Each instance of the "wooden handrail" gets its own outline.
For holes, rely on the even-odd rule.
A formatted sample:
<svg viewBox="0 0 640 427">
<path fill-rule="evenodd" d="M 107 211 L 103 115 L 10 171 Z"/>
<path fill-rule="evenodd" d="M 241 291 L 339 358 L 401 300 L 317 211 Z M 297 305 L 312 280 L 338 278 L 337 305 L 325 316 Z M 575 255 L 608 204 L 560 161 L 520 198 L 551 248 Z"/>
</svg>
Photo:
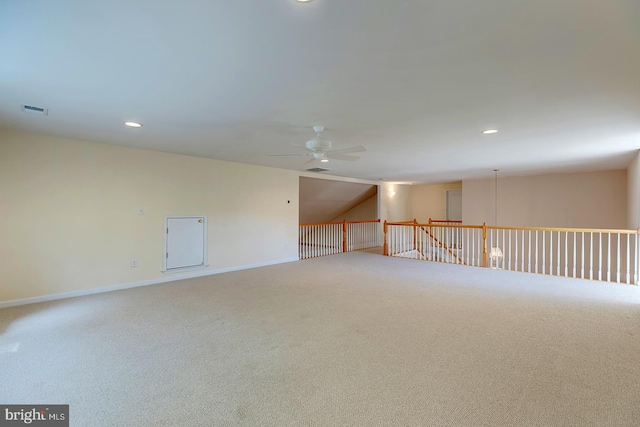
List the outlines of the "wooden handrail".
<svg viewBox="0 0 640 427">
<path fill-rule="evenodd" d="M 430 224 L 418 223 L 417 226 L 427 227 L 431 226 L 432 227 L 438 227 L 461 228 L 475 228 L 479 229 L 483 228 L 482 226 L 474 225 L 449 224 Z M 389 222 L 386 224 L 391 225 L 401 226 L 406 225 L 414 225 L 413 220 L 408 222 Z"/>
<path fill-rule="evenodd" d="M 554 231 L 567 232 L 603 233 L 624 234 L 640 234 L 640 230 L 612 229 L 595 229 L 571 228 L 549 227 L 522 227 L 500 226 L 486 226 L 487 229 L 508 230 Z M 482 229 L 483 225 L 471 225 L 449 224 L 415 224 L 418 226 L 427 227 L 458 228 Z M 412 221 L 408 223 L 404 222 L 388 222 L 387 224 L 391 226 L 398 225 L 396 226 L 413 225 Z"/>
<path fill-rule="evenodd" d="M 380 222 L 380 218 L 376 220 L 371 220 L 351 221 L 329 222 L 311 223 L 299 224 L 300 228 L 302 226 L 308 226 L 329 225 L 341 225 L 345 223 L 350 224 L 367 223 Z"/>
<path fill-rule="evenodd" d="M 638 234 L 638 230 L 612 229 L 593 229 L 571 228 L 545 227 L 517 227 L 487 226 L 487 229 L 508 230 L 543 231 L 575 232 L 596 233 L 629 234 Z"/>
<path fill-rule="evenodd" d="M 299 227 L 306 226 L 310 226 L 329 225 L 341 225 L 344 223 L 342 222 L 324 222 L 320 223 L 313 223 L 299 224 Z"/>
</svg>

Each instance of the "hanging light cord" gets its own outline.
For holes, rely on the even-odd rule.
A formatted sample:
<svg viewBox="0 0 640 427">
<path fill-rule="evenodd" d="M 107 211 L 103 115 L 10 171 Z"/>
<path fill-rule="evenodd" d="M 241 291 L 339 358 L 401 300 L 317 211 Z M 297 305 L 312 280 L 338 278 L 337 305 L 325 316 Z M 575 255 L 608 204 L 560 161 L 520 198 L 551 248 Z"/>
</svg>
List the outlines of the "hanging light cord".
<svg viewBox="0 0 640 427">
<path fill-rule="evenodd" d="M 498 226 L 498 173 L 499 169 L 494 169 L 495 175 L 495 211 L 494 209 L 495 217 L 495 226 Z"/>
</svg>

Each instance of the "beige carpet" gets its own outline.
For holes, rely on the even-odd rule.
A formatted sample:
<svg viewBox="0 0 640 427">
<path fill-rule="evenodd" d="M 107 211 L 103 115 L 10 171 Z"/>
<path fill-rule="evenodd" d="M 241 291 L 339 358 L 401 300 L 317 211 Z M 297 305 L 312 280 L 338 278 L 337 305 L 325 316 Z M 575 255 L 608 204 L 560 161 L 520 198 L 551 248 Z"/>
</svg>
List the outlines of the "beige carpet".
<svg viewBox="0 0 640 427">
<path fill-rule="evenodd" d="M 362 251 L 280 265 L 80 298 L 0 310 L 0 403 L 70 403 L 72 426 L 575 426 L 640 426 L 640 288 L 636 287 L 391 258 Z"/>
</svg>

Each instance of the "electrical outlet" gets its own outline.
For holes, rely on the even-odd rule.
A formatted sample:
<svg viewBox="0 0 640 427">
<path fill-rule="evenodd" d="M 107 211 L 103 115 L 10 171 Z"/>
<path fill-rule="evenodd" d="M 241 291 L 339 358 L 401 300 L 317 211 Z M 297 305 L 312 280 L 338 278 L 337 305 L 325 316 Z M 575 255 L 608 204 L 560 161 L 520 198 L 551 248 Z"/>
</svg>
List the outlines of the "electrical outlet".
<svg viewBox="0 0 640 427">
<path fill-rule="evenodd" d="M 131 267 L 137 267 L 138 265 L 137 259 L 136 261 L 135 259 L 131 261 Z"/>
</svg>

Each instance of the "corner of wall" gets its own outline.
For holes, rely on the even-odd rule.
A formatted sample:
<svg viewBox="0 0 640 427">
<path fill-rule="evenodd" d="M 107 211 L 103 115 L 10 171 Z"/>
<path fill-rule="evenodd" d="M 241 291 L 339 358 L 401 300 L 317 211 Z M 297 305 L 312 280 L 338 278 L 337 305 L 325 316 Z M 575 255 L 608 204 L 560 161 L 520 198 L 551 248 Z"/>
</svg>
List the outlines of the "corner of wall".
<svg viewBox="0 0 640 427">
<path fill-rule="evenodd" d="M 636 229 L 640 227 L 640 150 L 638 150 L 627 168 L 627 227 L 630 229 Z"/>
</svg>

